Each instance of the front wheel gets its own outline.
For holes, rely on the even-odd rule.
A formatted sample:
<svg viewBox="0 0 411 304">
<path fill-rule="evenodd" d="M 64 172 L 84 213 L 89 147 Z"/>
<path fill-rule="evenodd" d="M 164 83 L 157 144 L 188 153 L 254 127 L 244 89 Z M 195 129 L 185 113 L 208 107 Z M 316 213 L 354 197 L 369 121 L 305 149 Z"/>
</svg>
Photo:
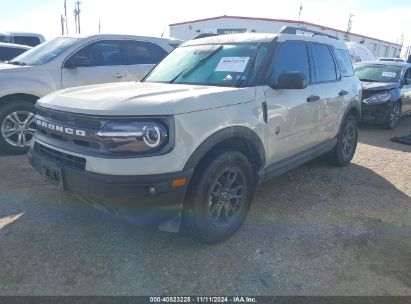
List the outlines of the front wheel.
<svg viewBox="0 0 411 304">
<path fill-rule="evenodd" d="M 392 130 L 393 129 L 397 126 L 401 116 L 401 105 L 397 102 L 393 104 L 392 107 L 387 114 L 385 121 L 385 125 L 386 129 Z"/>
<path fill-rule="evenodd" d="M 25 101 L 13 101 L 0 108 L 0 150 L 6 153 L 13 154 L 22 154 L 27 153 L 30 142 L 33 138 L 36 128 L 34 115 L 35 111 L 35 108 L 33 103 Z"/>
<path fill-rule="evenodd" d="M 333 150 L 331 154 L 331 158 L 333 163 L 338 166 L 344 166 L 348 165 L 351 161 L 355 153 L 357 145 L 358 139 L 358 123 L 355 117 L 351 115 L 348 115 L 343 122 L 342 127 L 337 139 L 338 139 L 337 144 Z"/>
<path fill-rule="evenodd" d="M 253 174 L 251 166 L 248 160 L 243 154 L 233 151 L 228 151 L 220 154 L 214 157 L 208 162 L 198 168 L 197 173 L 194 177 L 186 203 L 187 216 L 191 231 L 208 243 L 214 243 L 222 241 L 229 238 L 238 230 L 245 219 L 253 196 Z"/>
</svg>

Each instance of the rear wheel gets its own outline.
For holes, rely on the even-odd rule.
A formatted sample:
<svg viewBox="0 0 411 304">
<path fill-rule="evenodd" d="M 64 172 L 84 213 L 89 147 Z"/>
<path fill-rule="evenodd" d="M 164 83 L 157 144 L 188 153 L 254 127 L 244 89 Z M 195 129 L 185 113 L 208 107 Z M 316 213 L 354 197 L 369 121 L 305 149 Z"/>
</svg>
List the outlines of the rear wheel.
<svg viewBox="0 0 411 304">
<path fill-rule="evenodd" d="M 230 151 L 221 153 L 199 167 L 191 185 L 185 208 L 186 219 L 185 224 L 189 226 L 191 232 L 193 232 L 205 241 L 209 243 L 214 243 L 222 241 L 230 237 L 238 230 L 245 219 L 253 196 L 253 175 L 251 166 L 248 160 L 243 154 L 233 151 Z"/>
<path fill-rule="evenodd" d="M 401 116 L 401 107 L 400 103 L 397 102 L 393 104 L 391 109 L 387 114 L 385 121 L 385 125 L 386 129 L 394 129 L 398 124 L 399 120 Z"/>
<path fill-rule="evenodd" d="M 348 165 L 351 161 L 355 153 L 357 145 L 358 139 L 358 123 L 355 117 L 349 114 L 345 119 L 343 123 L 341 131 L 338 137 L 337 145 L 336 145 L 331 154 L 331 158 L 333 163 L 338 166 L 344 166 Z"/>
<path fill-rule="evenodd" d="M 27 153 L 30 143 L 34 135 L 36 127 L 34 118 L 35 108 L 33 103 L 25 101 L 14 101 L 7 104 L 0 109 L 0 150 L 6 153 L 13 154 L 22 154 Z"/>
</svg>

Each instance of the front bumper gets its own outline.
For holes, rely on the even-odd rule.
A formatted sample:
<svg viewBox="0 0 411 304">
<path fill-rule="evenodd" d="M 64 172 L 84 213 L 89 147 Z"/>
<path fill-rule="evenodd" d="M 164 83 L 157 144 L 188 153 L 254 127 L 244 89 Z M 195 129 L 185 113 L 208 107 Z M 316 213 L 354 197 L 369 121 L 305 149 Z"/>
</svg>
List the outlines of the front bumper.
<svg viewBox="0 0 411 304">
<path fill-rule="evenodd" d="M 104 201 L 110 209 L 114 209 L 116 213 L 121 213 L 126 214 L 133 211 L 142 212 L 160 210 L 174 214 L 181 208 L 193 170 L 182 171 L 180 172 L 155 175 L 118 176 L 99 174 L 69 165 L 55 158 L 45 154 L 38 148 L 39 144 L 35 143 L 28 153 L 28 158 L 32 166 L 43 176 L 43 163 L 52 164 L 61 170 L 62 186 L 64 190 L 88 198 Z M 173 188 L 173 180 L 186 178 L 185 185 Z"/>
<path fill-rule="evenodd" d="M 370 105 L 363 103 L 361 105 L 361 120 L 362 122 L 373 123 L 384 123 L 387 115 L 391 109 L 392 106 L 391 103 L 378 104 L 374 105 Z"/>
</svg>

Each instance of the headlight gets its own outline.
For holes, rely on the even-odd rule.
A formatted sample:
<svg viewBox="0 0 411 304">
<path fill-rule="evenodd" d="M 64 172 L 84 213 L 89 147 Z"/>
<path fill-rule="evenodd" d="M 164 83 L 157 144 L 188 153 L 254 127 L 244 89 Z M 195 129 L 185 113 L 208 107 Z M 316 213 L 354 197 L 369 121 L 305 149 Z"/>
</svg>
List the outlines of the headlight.
<svg viewBox="0 0 411 304">
<path fill-rule="evenodd" d="M 385 93 L 374 95 L 362 101 L 365 103 L 368 104 L 375 104 L 384 103 L 388 102 L 391 98 L 392 96 L 390 92 L 386 92 L 388 93 Z"/>
<path fill-rule="evenodd" d="M 97 134 L 106 150 L 114 153 L 127 154 L 152 154 L 160 151 L 168 145 L 169 141 L 169 129 L 167 125 L 160 121 L 123 121 L 119 122 L 111 122 L 105 125 Z"/>
</svg>

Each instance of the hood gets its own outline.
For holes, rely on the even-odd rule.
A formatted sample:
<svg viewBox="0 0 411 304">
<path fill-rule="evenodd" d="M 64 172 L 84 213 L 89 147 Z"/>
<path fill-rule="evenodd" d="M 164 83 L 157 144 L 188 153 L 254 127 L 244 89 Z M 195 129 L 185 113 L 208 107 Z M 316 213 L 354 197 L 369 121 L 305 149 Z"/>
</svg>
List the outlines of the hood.
<svg viewBox="0 0 411 304">
<path fill-rule="evenodd" d="M 55 92 L 41 99 L 37 103 L 39 106 L 56 110 L 91 115 L 107 115 L 111 116 L 116 115 L 124 116 L 147 115 L 172 115 L 198 111 L 252 101 L 255 97 L 255 88 L 239 88 L 174 84 L 130 82 L 116 83 L 78 87 Z"/>
<path fill-rule="evenodd" d="M 21 66 L 9 64 L 4 63 L 0 63 L 0 74 L 2 73 L 19 72 L 26 71 L 30 69 L 32 67 L 28 66 Z"/>
<path fill-rule="evenodd" d="M 398 87 L 400 86 L 396 83 L 391 83 L 373 82 L 362 82 L 362 86 L 363 90 L 370 91 L 381 91 L 390 90 Z"/>
</svg>

